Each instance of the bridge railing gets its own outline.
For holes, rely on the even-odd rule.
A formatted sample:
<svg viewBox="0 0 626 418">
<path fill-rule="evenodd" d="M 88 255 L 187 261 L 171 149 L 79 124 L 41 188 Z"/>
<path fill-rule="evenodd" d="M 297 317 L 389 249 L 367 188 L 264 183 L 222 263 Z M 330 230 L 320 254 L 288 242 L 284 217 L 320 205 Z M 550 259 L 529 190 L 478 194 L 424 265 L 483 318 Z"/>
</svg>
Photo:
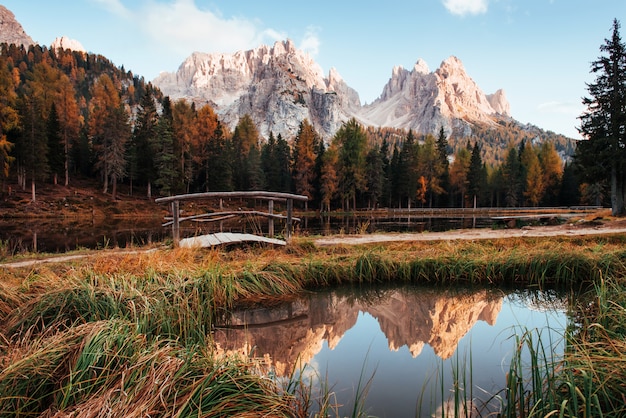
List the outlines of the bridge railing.
<svg viewBox="0 0 626 418">
<path fill-rule="evenodd" d="M 179 245 L 180 239 L 180 222 L 197 219 L 213 217 L 213 220 L 221 220 L 236 216 L 249 215 L 256 215 L 263 216 L 268 218 L 269 229 L 268 233 L 271 238 L 274 234 L 274 219 L 285 219 L 286 223 L 286 239 L 288 242 L 291 237 L 293 229 L 293 222 L 300 220 L 293 217 L 293 201 L 307 201 L 308 197 L 306 196 L 288 193 L 261 191 L 233 191 L 231 192 L 209 192 L 178 195 L 155 199 L 155 203 L 169 203 L 172 216 L 168 220 L 163 226 L 172 226 L 172 236 L 175 247 Z M 183 217 L 180 216 L 180 201 L 197 200 L 220 199 L 220 210 L 223 206 L 223 199 L 231 199 L 235 198 L 263 200 L 268 200 L 268 212 L 256 211 L 224 211 L 207 213 Z M 286 202 L 286 215 L 274 213 L 274 202 Z"/>
</svg>

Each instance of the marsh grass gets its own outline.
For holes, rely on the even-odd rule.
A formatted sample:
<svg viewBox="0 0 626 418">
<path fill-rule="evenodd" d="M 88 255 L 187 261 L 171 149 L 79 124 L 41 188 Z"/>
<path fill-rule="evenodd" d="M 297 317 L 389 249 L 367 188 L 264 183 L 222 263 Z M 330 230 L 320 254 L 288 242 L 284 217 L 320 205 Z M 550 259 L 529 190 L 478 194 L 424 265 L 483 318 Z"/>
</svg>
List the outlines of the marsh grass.
<svg viewBox="0 0 626 418">
<path fill-rule="evenodd" d="M 626 293 L 621 278 L 626 277 L 625 237 L 492 240 L 477 242 L 440 242 L 318 248 L 305 239 L 297 239 L 284 250 L 253 248 L 245 250 L 159 250 L 131 253 L 105 252 L 70 263 L 45 265 L 16 271 L 0 270 L 0 416 L 64 416 L 96 417 L 108 410 L 116 416 L 238 416 L 307 416 L 306 409 L 316 402 L 324 415 L 332 415 L 338 410 L 328 383 L 318 396 L 296 381 L 281 388 L 247 359 L 220 358 L 212 352 L 212 324 L 235 307 L 298 294 L 305 291 L 339 285 L 360 287 L 401 284 L 493 286 L 582 289 L 592 286 L 588 296 L 575 309 L 578 327 L 569 327 L 564 359 L 553 358 L 544 337 L 522 330 L 516 340 L 519 355 L 513 358 L 504 389 L 488 401 L 499 403 L 502 416 L 619 416 L 625 414 L 626 362 L 621 354 L 626 350 Z M 467 365 L 460 362 L 454 378 L 458 389 L 452 400 L 452 414 L 474 412 L 475 404 L 470 360 L 469 373 L 464 372 Z M 351 415 L 360 416 L 369 385 L 364 378 Z M 520 354 L 530 352 L 530 373 Z"/>
</svg>

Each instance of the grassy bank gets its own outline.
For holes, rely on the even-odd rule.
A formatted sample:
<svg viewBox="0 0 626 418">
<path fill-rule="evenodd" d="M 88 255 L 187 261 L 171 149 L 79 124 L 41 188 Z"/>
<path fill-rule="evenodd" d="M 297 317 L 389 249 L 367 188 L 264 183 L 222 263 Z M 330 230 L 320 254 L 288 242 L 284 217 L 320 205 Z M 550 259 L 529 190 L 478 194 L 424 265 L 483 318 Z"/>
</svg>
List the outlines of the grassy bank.
<svg viewBox="0 0 626 418">
<path fill-rule="evenodd" d="M 620 363 L 626 322 L 622 277 L 626 277 L 626 236 L 594 237 L 388 244 L 357 247 L 317 247 L 302 237 L 285 249 L 166 250 L 132 254 L 98 253 L 83 259 L 19 269 L 3 269 L 0 274 L 0 416 L 146 416 L 307 416 L 312 401 L 296 383 L 284 386 L 264 376 L 251 359 L 223 358 L 214 353 L 210 332 L 215 321 L 232 308 L 291 296 L 307 290 L 346 284 L 415 283 L 441 286 L 564 287 L 587 290 L 579 306 L 573 307 L 582 326 L 569 330 L 566 360 L 556 365 L 538 361 L 534 393 L 529 393 L 514 361 L 502 396 L 505 416 L 543 416 L 563 410 L 563 416 L 577 416 L 588 409 L 592 416 L 601 410 L 609 416 L 622 405 L 626 386 Z M 520 336 L 519 348 L 540 352 L 540 342 Z"/>
</svg>

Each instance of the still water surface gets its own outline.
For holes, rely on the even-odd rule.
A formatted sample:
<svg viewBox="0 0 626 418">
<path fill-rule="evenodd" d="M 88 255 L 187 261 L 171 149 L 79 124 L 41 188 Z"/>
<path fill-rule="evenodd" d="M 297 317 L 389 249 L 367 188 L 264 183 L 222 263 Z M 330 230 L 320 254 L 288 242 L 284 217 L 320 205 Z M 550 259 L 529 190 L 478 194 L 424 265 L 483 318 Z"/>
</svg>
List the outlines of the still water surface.
<svg viewBox="0 0 626 418">
<path fill-rule="evenodd" d="M 156 218 L 118 218 L 101 220 L 49 218 L 35 219 L 0 219 L 0 239 L 11 252 L 17 253 L 27 251 L 56 253 L 70 251 L 79 248 L 102 248 L 140 246 L 165 240 L 171 238 L 171 227 L 162 227 L 163 219 Z M 406 215 L 373 217 L 365 215 L 303 217 L 301 222 L 296 224 L 296 235 L 326 235 L 340 233 L 348 234 L 382 232 L 409 232 L 442 231 L 461 228 L 486 227 L 491 226 L 491 218 L 461 217 L 426 217 Z M 223 223 L 187 223 L 182 226 L 182 237 L 186 237 L 222 231 L 255 233 L 268 230 L 267 220 L 250 217 Z M 285 225 L 277 225 L 276 232 L 280 234 Z"/>
<path fill-rule="evenodd" d="M 562 333 L 566 324 L 565 299 L 555 293 L 504 293 L 500 291 L 436 290 L 426 288 L 404 287 L 400 288 L 361 290 L 342 290 L 314 293 L 293 301 L 268 308 L 250 309 L 233 313 L 215 333 L 216 342 L 222 350 L 249 354 L 266 360 L 278 377 L 288 377 L 295 368 L 316 381 L 325 381 L 335 395 L 340 416 L 350 416 L 355 399 L 369 381 L 364 407 L 368 414 L 381 417 L 441 416 L 442 394 L 446 400 L 452 397 L 451 389 L 455 373 L 461 377 L 469 394 L 480 405 L 502 389 L 516 343 L 515 336 L 532 329 L 539 330 L 542 343 L 552 345 L 551 355 L 557 357 L 563 352 Z"/>
</svg>

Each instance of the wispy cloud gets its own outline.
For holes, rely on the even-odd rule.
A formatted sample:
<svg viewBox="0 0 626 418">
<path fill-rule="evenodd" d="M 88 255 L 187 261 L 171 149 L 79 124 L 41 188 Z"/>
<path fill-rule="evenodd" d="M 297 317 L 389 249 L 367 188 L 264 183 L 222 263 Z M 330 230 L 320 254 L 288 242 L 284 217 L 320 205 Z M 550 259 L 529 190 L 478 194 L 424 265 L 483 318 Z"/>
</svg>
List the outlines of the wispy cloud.
<svg viewBox="0 0 626 418">
<path fill-rule="evenodd" d="M 246 18 L 225 18 L 210 10 L 202 10 L 198 8 L 193 0 L 175 0 L 167 3 L 150 1 L 142 11 L 137 20 L 145 34 L 158 42 L 165 48 L 183 53 L 193 50 L 198 51 L 210 51 L 229 52 L 258 46 L 259 44 L 284 38 L 284 34 L 272 29 L 262 28 L 260 23 Z"/>
<path fill-rule="evenodd" d="M 98 4 L 102 7 L 109 12 L 121 17 L 126 18 L 130 17 L 133 14 L 122 4 L 121 0 L 91 0 L 95 3 Z"/>
<path fill-rule="evenodd" d="M 188 54 L 193 51 L 214 52 L 231 52 L 257 47 L 261 44 L 273 43 L 278 40 L 284 40 L 288 35 L 275 29 L 263 27 L 262 23 L 256 20 L 243 17 L 224 17 L 217 11 L 199 8 L 194 0 L 141 0 L 141 6 L 131 8 L 125 6 L 121 0 L 91 0 L 110 13 L 131 21 L 139 28 L 143 35 L 164 52 L 169 52 L 179 54 Z M 307 47 L 314 49 L 315 45 L 312 38 L 306 40 Z"/>
<path fill-rule="evenodd" d="M 576 116 L 581 115 L 584 110 L 584 106 L 580 103 L 568 102 L 555 101 L 551 101 L 540 104 L 537 108 L 540 112 L 544 113 L 559 114 L 572 116 Z"/>
<path fill-rule="evenodd" d="M 300 49 L 307 52 L 312 56 L 316 56 L 319 52 L 320 45 L 320 41 L 318 35 L 318 27 L 311 26 L 307 28 L 304 38 L 300 43 L 299 48 Z"/>
<path fill-rule="evenodd" d="M 443 3 L 447 10 L 453 14 L 462 16 L 470 14 L 470 15 L 474 15 L 486 13 L 488 9 L 488 4 L 489 0 L 443 0 Z"/>
</svg>

